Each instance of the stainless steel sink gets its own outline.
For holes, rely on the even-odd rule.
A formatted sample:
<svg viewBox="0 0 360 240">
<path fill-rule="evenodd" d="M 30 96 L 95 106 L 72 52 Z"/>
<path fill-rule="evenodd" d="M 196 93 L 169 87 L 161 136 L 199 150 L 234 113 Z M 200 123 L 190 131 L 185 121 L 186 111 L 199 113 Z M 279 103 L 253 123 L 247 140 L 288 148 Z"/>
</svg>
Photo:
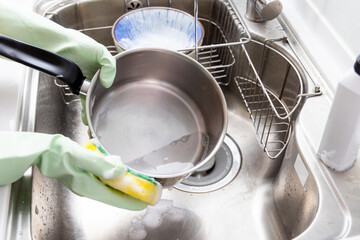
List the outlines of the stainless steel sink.
<svg viewBox="0 0 360 240">
<path fill-rule="evenodd" d="M 227 142 L 223 145 L 223 152 L 216 156 L 216 169 L 223 164 L 224 168 L 197 173 L 172 189 L 165 190 L 160 205 L 140 212 L 132 212 L 116 208 L 75 195 L 54 179 L 43 177 L 35 167 L 20 180 L 13 184 L 7 239 L 131 239 L 140 225 L 147 235 L 145 239 L 286 239 L 294 238 L 317 239 L 338 236 L 346 217 L 321 170 L 307 161 L 297 142 L 297 118 L 306 99 L 301 95 L 308 92 L 309 77 L 296 58 L 286 39 L 282 37 L 270 40 L 258 33 L 252 32 L 251 42 L 221 48 L 219 59 L 225 62 L 221 68 L 210 69 L 221 85 L 228 104 L 229 121 Z M 83 125 L 80 117 L 81 105 L 77 97 L 70 94 L 64 85 L 44 74 L 29 71 L 29 92 L 33 92 L 36 96 L 29 95 L 29 102 L 37 99 L 33 131 L 47 133 L 60 133 L 82 144 L 88 139 L 87 127 Z M 80 30 L 107 46 L 111 51 L 115 49 L 109 28 L 120 15 L 132 8 L 148 6 L 148 1 L 126 1 L 105 0 L 101 1 L 39 1 L 34 10 L 64 26 Z M 235 42 L 246 34 L 239 25 L 239 11 L 241 4 L 220 0 L 199 0 L 199 17 L 203 19 L 206 33 L 204 45 L 218 41 L 216 32 L 219 28 L 228 42 Z M 269 96 L 277 102 L 276 107 L 282 115 L 290 115 L 283 121 L 272 117 L 272 122 L 261 122 L 258 111 L 264 117 L 269 110 L 262 112 L 264 100 L 257 97 L 261 92 L 255 72 L 259 75 Z M 193 13 L 193 0 L 155 1 L 151 0 L 151 5 L 169 6 Z M 144 215 L 152 211 L 161 212 L 163 223 L 157 226 L 144 225 Z M 24 118 L 24 130 L 31 130 L 31 113 Z M 326 217 L 337 218 L 338 227 L 333 224 L 322 226 Z M 275 131 L 270 134 L 267 130 L 268 125 L 275 126 Z M 215 178 L 221 174 L 225 175 L 211 183 L 212 174 Z M 202 176 L 210 176 L 203 181 L 198 179 Z M 273 147 L 269 142 L 277 142 Z M 223 185 L 217 184 L 224 179 Z M 256 101 L 257 108 L 252 108 Z M 264 140 L 264 134 L 269 136 Z"/>
</svg>

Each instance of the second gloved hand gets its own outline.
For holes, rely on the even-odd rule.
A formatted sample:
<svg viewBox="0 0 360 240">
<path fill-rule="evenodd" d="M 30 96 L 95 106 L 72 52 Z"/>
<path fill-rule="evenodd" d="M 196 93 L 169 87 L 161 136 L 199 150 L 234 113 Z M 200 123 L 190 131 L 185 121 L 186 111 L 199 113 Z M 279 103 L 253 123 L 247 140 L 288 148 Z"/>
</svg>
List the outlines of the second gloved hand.
<svg viewBox="0 0 360 240">
<path fill-rule="evenodd" d="M 110 179 L 118 177 L 126 172 L 126 168 L 121 162 L 114 159 L 103 157 L 96 153 L 82 147 L 75 142 L 61 135 L 53 135 L 37 133 L 17 132 L 0 132 L 0 144 L 1 148 L 0 155 L 0 186 L 11 183 L 22 177 L 25 171 L 32 165 L 36 165 L 42 174 L 47 177 L 56 178 L 72 191 L 78 195 L 87 197 L 117 207 L 132 210 L 141 210 L 145 208 L 146 204 L 121 192 L 115 190 L 103 184 L 95 175 L 106 179 Z"/>
<path fill-rule="evenodd" d="M 104 87 L 110 87 L 114 79 L 116 73 L 115 60 L 105 47 L 86 35 L 78 31 L 64 27 L 48 19 L 30 11 L 22 11 L 17 8 L 8 6 L 0 2 L 0 34 L 8 36 L 58 54 L 72 61 L 78 65 L 82 71 L 84 76 L 91 79 L 97 70 L 101 68 L 100 79 Z"/>
<path fill-rule="evenodd" d="M 58 54 L 70 60 L 79 66 L 84 76 L 90 80 L 100 68 L 100 81 L 104 87 L 108 88 L 112 85 L 116 72 L 116 63 L 115 59 L 106 48 L 106 47 L 78 31 L 64 27 L 52 21 L 33 12 L 20 10 L 15 6 L 9 6 L 0 2 L 0 33 L 13 38 Z M 82 118 L 84 123 L 87 124 L 84 109 L 83 107 Z"/>
</svg>

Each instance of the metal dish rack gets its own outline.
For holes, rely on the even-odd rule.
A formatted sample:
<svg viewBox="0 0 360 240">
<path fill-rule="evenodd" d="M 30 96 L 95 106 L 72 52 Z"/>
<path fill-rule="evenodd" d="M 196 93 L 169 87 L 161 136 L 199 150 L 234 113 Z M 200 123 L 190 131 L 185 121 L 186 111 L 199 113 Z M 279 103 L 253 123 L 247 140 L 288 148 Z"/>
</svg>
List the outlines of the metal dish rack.
<svg viewBox="0 0 360 240">
<path fill-rule="evenodd" d="M 275 94 L 265 87 L 254 66 L 244 45 L 242 45 L 241 54 L 245 56 L 241 59 L 247 59 L 248 61 L 244 61 L 240 71 L 240 76 L 236 76 L 234 80 L 238 88 L 254 126 L 259 141 L 269 158 L 275 159 L 281 155 L 285 149 L 289 141 L 291 134 L 291 118 L 288 109 L 285 105 Z M 296 106 L 292 109 L 295 110 Z"/>
<path fill-rule="evenodd" d="M 216 23 L 208 19 L 198 18 L 198 9 L 197 0 L 194 0 L 194 11 L 195 19 L 199 19 L 205 25 L 205 32 L 212 32 L 212 40 L 211 44 L 204 45 L 178 51 L 191 51 L 195 50 L 195 59 L 211 72 L 220 85 L 228 85 L 232 82 L 229 76 L 229 68 L 235 64 L 236 60 L 232 47 L 241 45 L 241 54 L 244 54 L 246 60 L 241 62 L 241 71 L 239 75 L 233 78 L 253 122 L 259 141 L 269 158 L 274 159 L 280 156 L 284 151 L 289 141 L 292 129 L 291 124 L 291 116 L 300 103 L 301 99 L 308 94 L 301 94 L 297 95 L 295 104 L 290 112 L 285 104 L 273 93 L 265 87 L 254 66 L 250 58 L 245 46 L 251 39 L 250 34 L 245 24 L 242 19 L 235 10 L 233 4 L 228 0 L 223 1 L 222 11 L 227 12 L 219 20 L 226 29 L 222 28 Z M 55 79 L 56 86 L 59 86 L 63 94 L 64 103 L 69 104 L 78 101 L 77 97 L 72 95 L 69 88 Z M 86 34 L 92 31 L 97 31 L 106 29 L 110 30 L 113 26 L 103 26 L 94 28 L 80 29 L 80 31 Z M 231 31 L 236 31 L 240 33 L 236 40 L 229 41 L 223 33 Z M 106 46 L 109 51 L 114 55 L 118 53 L 114 45 Z M 126 11 L 131 11 L 127 0 L 124 0 L 127 7 Z M 147 6 L 150 6 L 150 0 L 147 0 Z M 170 8 L 172 0 L 169 0 Z M 139 4 L 137 7 L 145 7 Z M 266 47 L 266 40 L 263 46 Z M 55 13 L 47 13 L 50 15 Z"/>
</svg>

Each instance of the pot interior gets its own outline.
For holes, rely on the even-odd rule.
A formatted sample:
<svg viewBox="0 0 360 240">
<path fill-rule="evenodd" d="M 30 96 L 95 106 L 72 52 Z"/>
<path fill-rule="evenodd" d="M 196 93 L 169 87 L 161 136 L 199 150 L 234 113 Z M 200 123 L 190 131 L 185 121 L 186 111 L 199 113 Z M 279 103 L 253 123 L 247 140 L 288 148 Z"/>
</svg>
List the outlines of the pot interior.
<svg viewBox="0 0 360 240">
<path fill-rule="evenodd" d="M 226 129 L 226 105 L 222 92 L 213 78 L 203 67 L 189 57 L 182 54 L 170 51 L 157 49 L 141 49 L 117 55 L 118 72 L 113 86 L 108 89 L 103 88 L 100 84 L 89 91 L 90 127 L 92 132 L 110 154 L 120 155 L 124 163 L 132 169 L 153 177 L 165 177 L 171 175 L 178 176 L 192 171 L 209 160 L 223 140 Z"/>
</svg>

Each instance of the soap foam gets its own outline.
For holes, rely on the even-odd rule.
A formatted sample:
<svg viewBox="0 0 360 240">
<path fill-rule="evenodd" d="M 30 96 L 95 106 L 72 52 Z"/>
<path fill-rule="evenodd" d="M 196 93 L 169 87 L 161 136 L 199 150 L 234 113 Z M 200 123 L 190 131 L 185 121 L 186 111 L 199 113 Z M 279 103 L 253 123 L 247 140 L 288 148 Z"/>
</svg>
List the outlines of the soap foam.
<svg viewBox="0 0 360 240">
<path fill-rule="evenodd" d="M 156 165 L 152 165 L 142 160 L 144 159 L 138 159 L 130 163 L 128 165 L 134 169 L 141 169 L 141 171 L 145 172 L 148 174 L 176 174 L 190 169 L 194 167 L 194 164 L 189 162 L 172 162 L 159 165 L 155 166 Z"/>
<path fill-rule="evenodd" d="M 172 200 L 167 200 L 164 199 L 160 200 L 158 204 L 154 206 L 150 206 L 146 209 L 149 211 L 157 211 L 161 213 L 163 215 L 167 213 L 170 209 L 174 207 L 173 202 Z"/>
<path fill-rule="evenodd" d="M 131 227 L 129 229 L 129 238 L 132 240 L 143 240 L 148 235 L 148 231 L 161 227 L 165 217 L 167 221 L 173 222 L 177 222 L 184 221 L 186 212 L 183 208 L 174 207 L 173 200 L 167 200 L 161 199 L 157 205 L 153 206 L 149 206 L 147 207 L 145 215 L 141 217 L 139 216 L 133 218 L 131 223 Z"/>
<path fill-rule="evenodd" d="M 174 222 L 178 222 L 183 221 L 185 217 L 185 213 L 184 209 L 179 208 L 175 207 L 173 208 L 171 208 L 167 215 L 169 220 Z"/>
<path fill-rule="evenodd" d="M 165 164 L 156 166 L 156 172 L 159 172 L 169 174 L 173 174 L 177 173 L 190 169 L 194 167 L 194 164 L 189 162 L 172 162 Z"/>
<path fill-rule="evenodd" d="M 131 226 L 129 229 L 129 234 L 128 232 L 129 238 L 131 240 L 141 240 L 145 239 L 147 235 L 147 230 L 146 232 L 144 224 L 141 219 L 142 218 L 134 217 L 133 217 L 131 221 Z"/>
<path fill-rule="evenodd" d="M 124 165 L 121 160 L 121 157 L 116 155 L 109 155 L 104 157 L 104 160 L 108 162 L 112 165 L 114 165 L 114 167 L 109 169 L 102 172 L 102 177 L 105 179 L 111 179 L 118 176 L 123 174 L 126 170 L 126 169 L 124 166 Z"/>
<path fill-rule="evenodd" d="M 169 143 L 138 158 L 133 159 L 129 161 L 124 161 L 126 165 L 133 169 L 138 170 L 149 175 L 166 175 L 182 173 L 193 168 L 194 164 L 202 160 L 207 155 L 208 145 L 208 135 L 201 132 L 194 132 L 194 133 L 186 135 L 169 142 Z"/>
<path fill-rule="evenodd" d="M 161 212 L 154 210 L 147 210 L 147 211 L 142 220 L 143 220 L 144 225 L 150 229 L 155 229 L 159 227 L 162 224 L 163 220 L 163 216 L 161 213 Z"/>
<path fill-rule="evenodd" d="M 130 240 L 142 240 L 146 238 L 147 234 L 146 230 L 142 226 L 142 228 L 137 227 L 139 228 L 130 227 L 129 232 L 129 236 Z"/>
</svg>

